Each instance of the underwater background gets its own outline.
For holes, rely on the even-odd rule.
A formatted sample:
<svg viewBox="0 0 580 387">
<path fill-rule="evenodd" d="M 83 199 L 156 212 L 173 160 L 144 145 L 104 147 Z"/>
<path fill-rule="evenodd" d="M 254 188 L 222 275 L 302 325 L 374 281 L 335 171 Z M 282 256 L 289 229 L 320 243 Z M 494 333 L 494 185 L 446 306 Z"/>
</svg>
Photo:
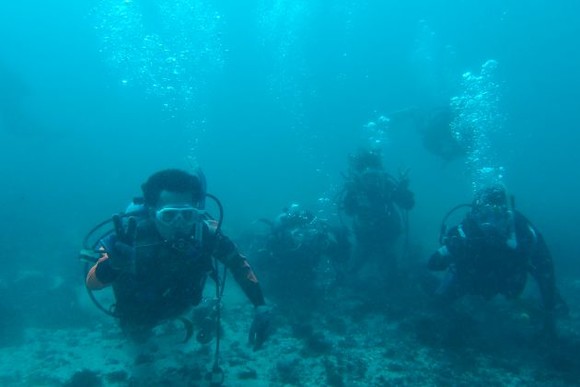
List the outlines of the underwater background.
<svg viewBox="0 0 580 387">
<path fill-rule="evenodd" d="M 4 304 L 23 305 L 32 310 L 33 325 L 43 325 L 47 313 L 59 327 L 70 318 L 80 325 L 91 323 L 60 309 L 61 302 L 27 292 L 36 282 L 10 287 L 24 273 L 43 273 L 48 281 L 60 281 L 80 289 L 83 280 L 78 255 L 83 237 L 92 226 L 125 208 L 151 173 L 170 167 L 187 168 L 199 164 L 208 178 L 208 190 L 219 197 L 225 208 L 224 230 L 235 240 L 258 218 L 272 218 L 291 202 L 300 202 L 331 221 L 337 222 L 335 203 L 349 154 L 366 145 L 382 149 L 389 172 L 408 168 L 417 205 L 410 214 L 410 242 L 426 258 L 436 248 L 441 220 L 451 206 L 471 201 L 474 188 L 490 179 L 505 182 L 518 207 L 544 234 L 553 255 L 559 283 L 580 281 L 578 233 L 580 186 L 579 177 L 580 5 L 577 1 L 453 0 L 442 1 L 316 0 L 159 0 L 43 1 L 1 1 L 0 7 L 0 202 L 1 284 Z M 479 141 L 470 156 L 447 162 L 426 150 L 414 128 L 389 128 L 388 113 L 413 107 L 430 108 L 449 105 L 452 100 L 470 106 Z"/>
</svg>

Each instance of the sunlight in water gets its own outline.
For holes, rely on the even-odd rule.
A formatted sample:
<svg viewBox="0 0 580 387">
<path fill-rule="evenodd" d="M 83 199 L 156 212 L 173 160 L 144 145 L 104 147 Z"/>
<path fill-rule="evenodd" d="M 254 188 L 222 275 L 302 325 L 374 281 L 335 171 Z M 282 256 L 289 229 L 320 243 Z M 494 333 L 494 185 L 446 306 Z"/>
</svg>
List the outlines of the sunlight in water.
<svg viewBox="0 0 580 387">
<path fill-rule="evenodd" d="M 162 98 L 165 109 L 174 113 L 190 108 L 200 101 L 201 94 L 205 91 L 207 80 L 219 73 L 223 67 L 223 51 L 220 36 L 222 28 L 222 19 L 219 13 L 212 8 L 211 2 L 193 0 L 145 2 L 138 2 L 126 0 L 104 0 L 94 10 L 96 29 L 100 42 L 100 50 L 105 60 L 113 70 L 123 85 L 143 87 L 149 95 Z"/>
</svg>

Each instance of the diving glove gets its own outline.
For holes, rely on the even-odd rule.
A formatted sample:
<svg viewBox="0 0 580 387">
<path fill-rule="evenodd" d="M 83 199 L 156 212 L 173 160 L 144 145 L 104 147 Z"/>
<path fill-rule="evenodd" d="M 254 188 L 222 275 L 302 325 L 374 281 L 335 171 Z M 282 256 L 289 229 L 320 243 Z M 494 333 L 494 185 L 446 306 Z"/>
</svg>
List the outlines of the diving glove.
<svg viewBox="0 0 580 387">
<path fill-rule="evenodd" d="M 255 307 L 255 312 L 254 319 L 251 326 L 249 334 L 249 342 L 253 347 L 254 350 L 259 350 L 267 338 L 270 332 L 271 324 L 271 310 L 267 306 L 263 305 Z"/>
<path fill-rule="evenodd" d="M 111 267 L 115 270 L 124 271 L 130 270 L 131 267 L 135 260 L 136 252 L 134 245 L 135 245 L 135 241 L 137 228 L 137 220 L 133 217 L 129 217 L 126 230 L 122 223 L 121 217 L 118 215 L 113 215 L 113 222 L 115 230 L 115 241 L 112 247 L 107 250 Z"/>
</svg>

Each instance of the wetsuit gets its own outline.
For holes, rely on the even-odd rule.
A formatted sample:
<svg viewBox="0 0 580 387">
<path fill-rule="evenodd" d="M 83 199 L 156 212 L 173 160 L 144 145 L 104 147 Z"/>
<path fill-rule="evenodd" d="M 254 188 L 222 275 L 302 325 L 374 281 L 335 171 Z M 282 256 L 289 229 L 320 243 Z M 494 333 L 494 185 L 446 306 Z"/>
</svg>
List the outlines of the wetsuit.
<svg viewBox="0 0 580 387">
<path fill-rule="evenodd" d="M 212 256 L 225 264 L 254 306 L 260 306 L 265 304 L 260 285 L 245 257 L 241 255 L 232 241 L 221 233 L 215 231 L 215 225 L 209 222 L 204 223 L 202 245 L 193 240 L 177 248 L 163 241 L 150 219 L 141 219 L 138 224 L 135 245 L 135 263 L 129 270 L 122 271 L 114 270 L 106 253 L 91 269 L 86 277 L 86 286 L 93 291 L 112 285 L 116 300 L 115 313 L 121 320 L 121 326 L 130 333 L 136 330 L 146 331 L 165 319 L 178 317 L 191 307 L 201 302 L 205 281 L 213 272 Z M 117 239 L 114 234 L 100 241 L 104 251 L 111 251 Z"/>
<path fill-rule="evenodd" d="M 540 232 L 521 214 L 516 211 L 514 217 L 515 240 L 510 244 L 506 238 L 496 238 L 486 237 L 468 217 L 460 224 L 450 229 L 445 238 L 443 246 L 432 255 L 428 262 L 429 269 L 435 271 L 447 270 L 447 275 L 435 293 L 450 302 L 466 294 L 479 295 L 489 299 L 498 294 L 511 298 L 519 296 L 525 288 L 528 273 L 533 277 L 539 286 L 545 311 L 552 315 L 556 306 L 564 303 L 556 289 L 553 261 L 547 246 Z"/>
<path fill-rule="evenodd" d="M 351 178 L 345 183 L 345 193 L 341 204 L 345 214 L 353 218 L 353 231 L 357 241 L 355 255 L 356 271 L 374 258 L 380 260 L 382 265 L 386 265 L 388 276 L 396 274 L 397 268 L 396 255 L 393 250 L 396 242 L 403 231 L 403 223 L 401 210 L 410 210 L 414 205 L 413 193 L 407 187 L 407 182 L 399 182 L 382 169 L 369 168 L 363 171 L 353 173 Z"/>
</svg>

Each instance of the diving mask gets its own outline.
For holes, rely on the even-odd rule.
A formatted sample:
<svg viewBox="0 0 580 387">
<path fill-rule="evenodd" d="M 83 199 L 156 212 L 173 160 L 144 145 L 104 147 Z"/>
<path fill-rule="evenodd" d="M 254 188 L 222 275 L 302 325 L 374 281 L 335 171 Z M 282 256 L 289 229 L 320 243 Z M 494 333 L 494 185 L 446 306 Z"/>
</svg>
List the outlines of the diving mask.
<svg viewBox="0 0 580 387">
<path fill-rule="evenodd" d="M 500 205 L 487 204 L 478 206 L 472 213 L 472 218 L 475 222 L 480 230 L 487 233 L 503 234 L 507 234 L 510 230 L 512 220 L 511 211 L 508 210 L 506 206 Z"/>
<path fill-rule="evenodd" d="M 205 211 L 198 209 L 194 207 L 163 207 L 155 212 L 156 219 L 161 223 L 167 226 L 172 226 L 176 224 L 181 221 L 186 224 L 192 224 L 197 223 L 202 221 L 205 215 Z"/>
</svg>

